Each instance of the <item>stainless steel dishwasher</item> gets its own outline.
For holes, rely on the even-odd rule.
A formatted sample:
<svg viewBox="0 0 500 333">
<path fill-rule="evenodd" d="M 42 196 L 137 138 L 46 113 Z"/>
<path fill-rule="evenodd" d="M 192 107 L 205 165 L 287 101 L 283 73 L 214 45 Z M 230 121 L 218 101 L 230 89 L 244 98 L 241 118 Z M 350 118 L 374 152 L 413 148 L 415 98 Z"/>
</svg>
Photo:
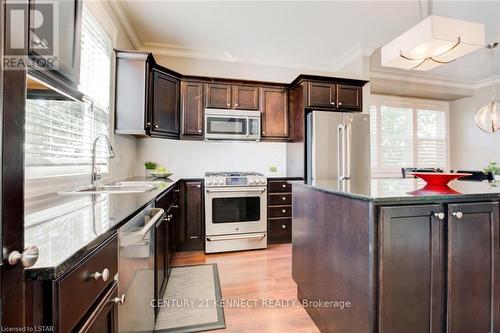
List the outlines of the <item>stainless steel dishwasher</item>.
<svg viewBox="0 0 500 333">
<path fill-rule="evenodd" d="M 163 209 L 149 206 L 136 215 L 120 228 L 118 232 L 119 240 L 119 286 L 118 284 L 119 295 L 125 295 L 122 305 L 119 308 L 119 332 L 123 333 L 142 332 L 152 332 L 154 328 L 155 320 L 154 308 L 151 303 L 154 298 L 154 259 L 155 239 L 154 228 L 158 221 L 164 219 L 165 213 Z"/>
</svg>

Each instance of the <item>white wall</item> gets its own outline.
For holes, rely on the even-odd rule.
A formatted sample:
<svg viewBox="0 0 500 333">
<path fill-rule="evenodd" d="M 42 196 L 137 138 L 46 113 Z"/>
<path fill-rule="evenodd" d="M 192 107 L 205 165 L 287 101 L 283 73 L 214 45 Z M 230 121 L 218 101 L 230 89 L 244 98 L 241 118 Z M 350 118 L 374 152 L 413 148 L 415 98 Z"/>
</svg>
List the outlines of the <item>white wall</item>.
<svg viewBox="0 0 500 333">
<path fill-rule="evenodd" d="M 478 128 L 474 121 L 474 114 L 479 107 L 491 100 L 491 87 L 485 87 L 480 89 L 475 90 L 473 96 L 455 101 L 450 103 L 450 160 L 452 169 L 480 170 L 486 167 L 488 163 L 494 161 L 500 164 L 500 133 L 490 134 L 484 132 Z M 500 84 L 497 84 L 497 91 L 500 91 Z"/>
<path fill-rule="evenodd" d="M 254 171 L 263 173 L 267 176 L 286 176 L 286 143 L 261 142 L 257 143 L 221 143 L 197 141 L 183 141 L 152 138 L 137 139 L 136 175 L 144 175 L 144 161 L 153 161 L 166 167 L 178 177 L 197 178 L 203 177 L 206 171 Z M 277 172 L 269 172 L 270 165 L 277 167 Z"/>
</svg>

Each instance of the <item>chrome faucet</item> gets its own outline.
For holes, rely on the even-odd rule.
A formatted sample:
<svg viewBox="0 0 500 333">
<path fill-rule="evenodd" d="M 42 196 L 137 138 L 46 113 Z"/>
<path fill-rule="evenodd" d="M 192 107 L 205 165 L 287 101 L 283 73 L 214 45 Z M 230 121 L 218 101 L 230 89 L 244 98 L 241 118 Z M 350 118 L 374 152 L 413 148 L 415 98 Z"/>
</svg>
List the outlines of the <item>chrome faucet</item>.
<svg viewBox="0 0 500 333">
<path fill-rule="evenodd" d="M 101 175 L 99 173 L 96 168 L 96 157 L 97 143 L 99 139 L 104 138 L 106 141 L 107 146 L 109 155 L 108 158 L 111 159 L 115 157 L 115 153 L 110 141 L 109 137 L 105 135 L 100 135 L 95 138 L 95 139 L 93 143 L 92 154 L 92 163 L 91 182 L 91 186 L 94 187 L 96 186 L 96 182 L 100 179 L 101 179 Z"/>
</svg>

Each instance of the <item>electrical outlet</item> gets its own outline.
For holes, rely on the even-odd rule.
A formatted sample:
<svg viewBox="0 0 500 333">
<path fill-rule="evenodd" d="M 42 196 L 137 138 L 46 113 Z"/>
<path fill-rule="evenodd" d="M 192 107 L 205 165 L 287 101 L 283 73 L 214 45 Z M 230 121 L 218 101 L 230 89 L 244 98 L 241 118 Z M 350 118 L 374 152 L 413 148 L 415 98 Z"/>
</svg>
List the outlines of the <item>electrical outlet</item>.
<svg viewBox="0 0 500 333">
<path fill-rule="evenodd" d="M 277 172 L 277 167 L 275 166 L 270 166 L 269 168 L 269 172 L 274 172 L 272 173 Z"/>
</svg>

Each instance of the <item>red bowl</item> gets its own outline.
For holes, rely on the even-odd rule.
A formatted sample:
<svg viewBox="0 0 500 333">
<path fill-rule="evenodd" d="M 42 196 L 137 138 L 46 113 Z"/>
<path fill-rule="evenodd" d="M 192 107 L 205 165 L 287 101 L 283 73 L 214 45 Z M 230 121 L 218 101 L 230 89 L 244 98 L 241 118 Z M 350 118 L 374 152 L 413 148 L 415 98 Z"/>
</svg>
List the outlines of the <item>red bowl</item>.
<svg viewBox="0 0 500 333">
<path fill-rule="evenodd" d="M 433 186 L 445 186 L 452 180 L 472 175 L 473 174 L 467 173 L 449 173 L 429 172 L 410 172 L 409 174 L 415 176 L 424 180 L 428 185 Z"/>
</svg>

